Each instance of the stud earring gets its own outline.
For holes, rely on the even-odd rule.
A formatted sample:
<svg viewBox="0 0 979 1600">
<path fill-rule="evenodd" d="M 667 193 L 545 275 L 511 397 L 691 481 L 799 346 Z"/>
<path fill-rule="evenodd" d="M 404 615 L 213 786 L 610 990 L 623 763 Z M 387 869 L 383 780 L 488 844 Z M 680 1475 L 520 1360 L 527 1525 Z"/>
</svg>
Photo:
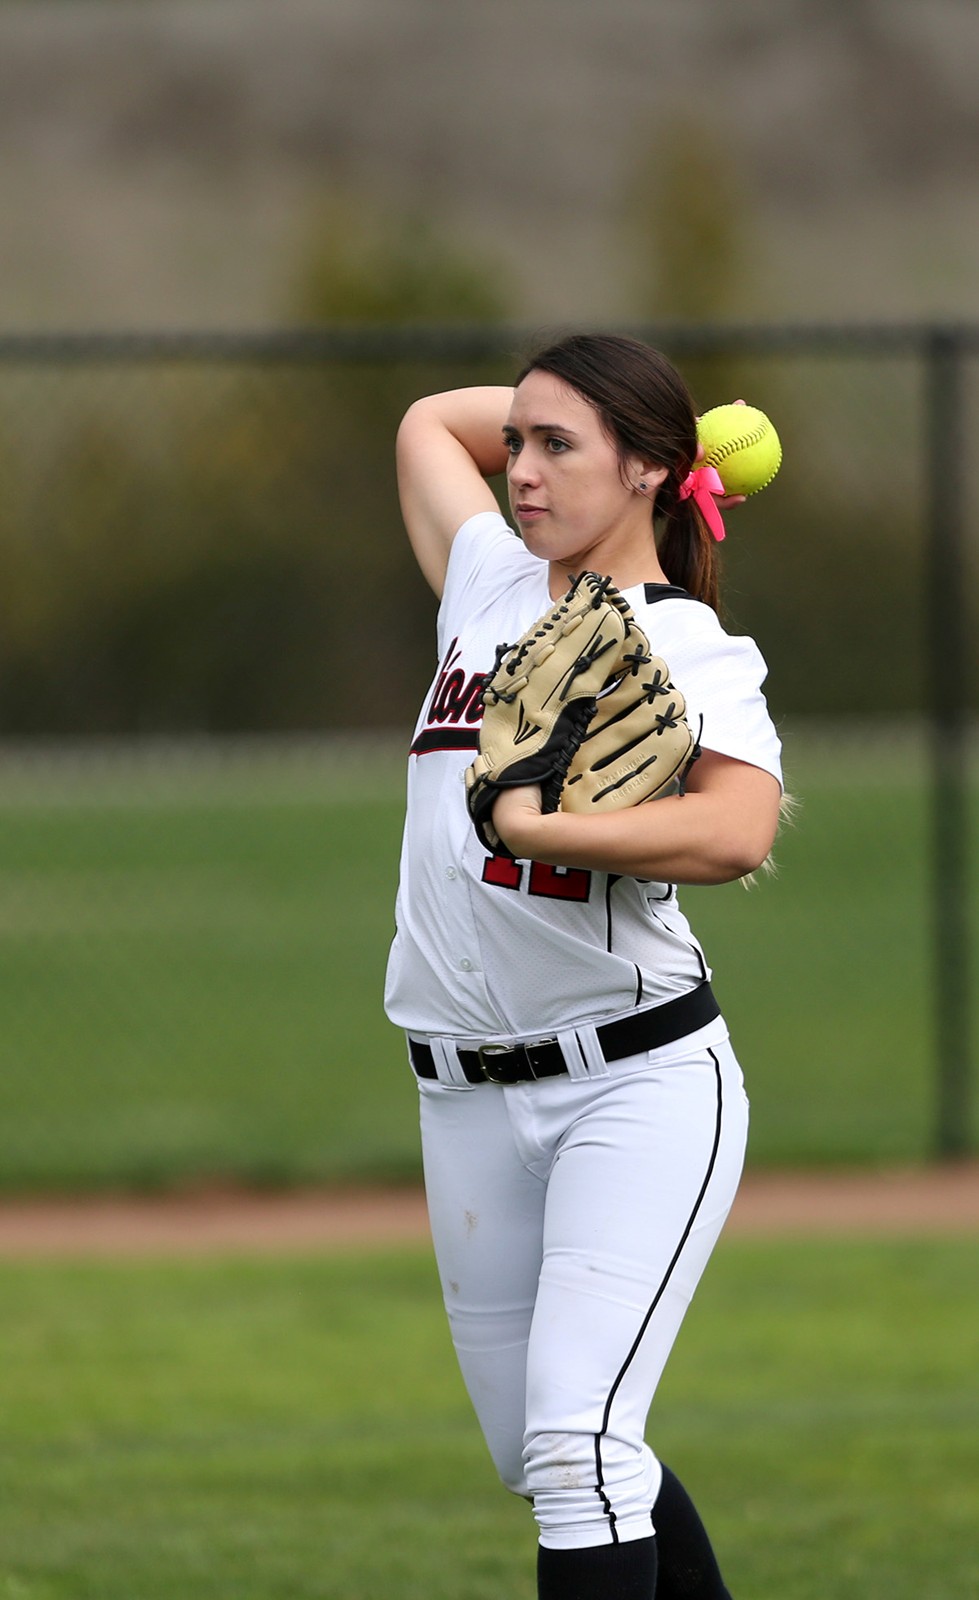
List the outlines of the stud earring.
<svg viewBox="0 0 979 1600">
<path fill-rule="evenodd" d="M 645 492 L 647 488 L 647 485 L 645 481 L 641 481 L 638 486 L 639 492 Z"/>
</svg>

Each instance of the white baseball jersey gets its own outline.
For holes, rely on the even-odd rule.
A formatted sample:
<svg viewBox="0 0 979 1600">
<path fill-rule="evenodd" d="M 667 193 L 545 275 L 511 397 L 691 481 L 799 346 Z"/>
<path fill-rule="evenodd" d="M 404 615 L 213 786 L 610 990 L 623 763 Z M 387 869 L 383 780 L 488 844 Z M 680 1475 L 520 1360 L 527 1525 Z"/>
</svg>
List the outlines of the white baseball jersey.
<svg viewBox="0 0 979 1600">
<path fill-rule="evenodd" d="M 478 747 L 482 678 L 493 667 L 497 644 L 515 641 L 554 604 L 548 590 L 548 565 L 530 553 L 497 512 L 467 520 L 453 542 L 438 620 L 439 667 L 416 726 L 411 748 L 395 938 L 389 959 L 385 1000 L 389 1019 L 415 1036 L 477 1041 L 534 1038 L 675 998 L 710 975 L 704 954 L 679 907 L 675 886 L 572 868 L 564 869 L 488 855 L 476 837 L 466 808 L 464 774 Z M 713 609 L 670 586 L 649 584 L 623 591 L 653 648 L 686 698 L 688 720 L 703 747 L 765 769 L 781 781 L 780 746 L 762 691 L 766 666 L 753 640 L 726 635 Z"/>
</svg>

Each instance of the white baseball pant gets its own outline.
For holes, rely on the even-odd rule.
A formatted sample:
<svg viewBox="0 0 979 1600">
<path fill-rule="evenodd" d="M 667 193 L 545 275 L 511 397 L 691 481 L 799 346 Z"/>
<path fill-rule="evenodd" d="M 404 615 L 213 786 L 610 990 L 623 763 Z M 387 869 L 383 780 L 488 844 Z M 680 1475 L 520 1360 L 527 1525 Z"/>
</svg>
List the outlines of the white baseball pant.
<svg viewBox="0 0 979 1600">
<path fill-rule="evenodd" d="M 558 1078 L 506 1087 L 486 1083 L 464 1089 L 420 1081 L 423 1158 L 433 1239 L 451 1331 L 461 1370 L 498 1472 L 509 1489 L 532 1499 L 543 1546 L 566 1550 L 649 1537 L 662 1469 L 643 1437 L 651 1401 L 680 1324 L 734 1199 L 743 1163 L 749 1112 L 739 1065 L 727 1040 L 715 1041 L 706 1046 L 699 1035 L 610 1065 L 607 1076 L 583 1079 Z"/>
</svg>

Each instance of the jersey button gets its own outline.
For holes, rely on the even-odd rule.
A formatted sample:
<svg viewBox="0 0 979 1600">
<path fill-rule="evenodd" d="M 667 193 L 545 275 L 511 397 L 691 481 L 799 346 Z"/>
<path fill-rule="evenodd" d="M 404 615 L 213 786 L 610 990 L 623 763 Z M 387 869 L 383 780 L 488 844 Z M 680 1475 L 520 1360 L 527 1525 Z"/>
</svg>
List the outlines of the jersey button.
<svg viewBox="0 0 979 1600">
<path fill-rule="evenodd" d="M 469 972 L 473 970 L 473 963 L 467 958 L 462 958 L 459 963 L 462 971 Z"/>
<path fill-rule="evenodd" d="M 445 873 L 446 878 L 451 881 L 456 879 L 457 875 L 457 870 L 451 866 L 447 866 Z"/>
</svg>

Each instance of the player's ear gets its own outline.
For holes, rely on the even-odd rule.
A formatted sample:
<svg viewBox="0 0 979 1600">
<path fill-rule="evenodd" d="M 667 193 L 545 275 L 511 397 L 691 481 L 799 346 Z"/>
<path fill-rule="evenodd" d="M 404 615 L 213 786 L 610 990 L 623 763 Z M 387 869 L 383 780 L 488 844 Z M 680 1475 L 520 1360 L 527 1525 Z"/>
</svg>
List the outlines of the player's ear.
<svg viewBox="0 0 979 1600">
<path fill-rule="evenodd" d="M 630 459 L 626 480 L 633 489 L 642 494 L 648 494 L 658 489 L 668 476 L 668 469 L 661 465 L 635 457 Z"/>
</svg>

